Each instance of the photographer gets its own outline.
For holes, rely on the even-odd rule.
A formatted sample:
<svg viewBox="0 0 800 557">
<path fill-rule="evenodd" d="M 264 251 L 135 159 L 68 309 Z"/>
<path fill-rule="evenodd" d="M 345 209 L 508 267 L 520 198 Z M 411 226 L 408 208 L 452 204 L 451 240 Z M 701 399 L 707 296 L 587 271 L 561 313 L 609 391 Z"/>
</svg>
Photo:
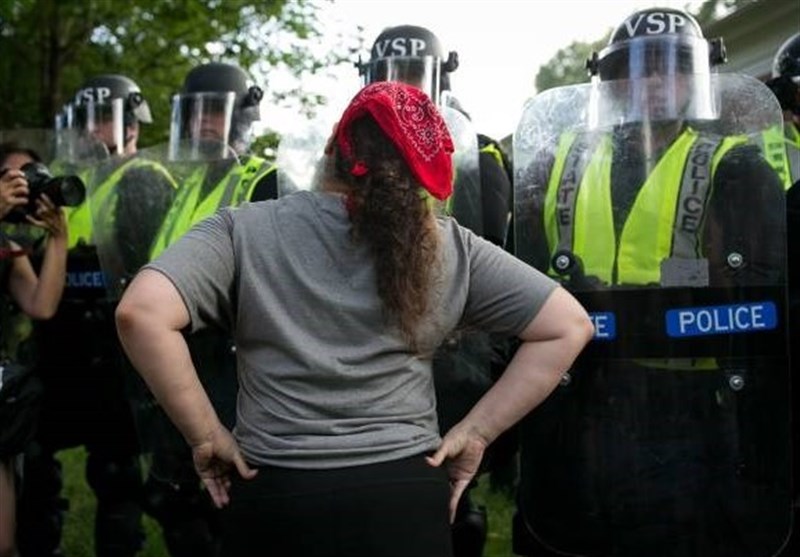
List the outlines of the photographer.
<svg viewBox="0 0 800 557">
<path fill-rule="evenodd" d="M 84 202 L 65 211 L 70 228 L 65 289 L 55 317 L 34 327 L 39 353 L 35 369 L 44 386 L 40 416 L 36 434 L 24 453 L 27 487 L 18 505 L 18 544 L 21 557 L 48 557 L 61 554 L 62 531 L 69 500 L 63 488 L 58 451 L 79 447 L 86 447 L 85 479 L 97 501 L 94 529 L 94 547 L 97 557 L 132 557 L 138 553 L 144 539 L 141 505 L 142 483 L 137 436 L 127 395 L 119 345 L 113 326 L 114 297 L 111 291 L 122 275 L 111 273 L 102 261 L 117 256 L 121 267 L 134 270 L 139 263 L 132 257 L 146 251 L 177 187 L 165 168 L 137 148 L 140 126 L 153 122 L 148 104 L 137 84 L 125 75 L 105 74 L 87 78 L 65 110 L 69 117 L 57 131 L 56 167 L 73 169 L 85 182 L 87 193 Z M 100 253 L 100 244 L 111 235 L 118 238 L 119 251 Z"/>
<path fill-rule="evenodd" d="M 40 390 L 37 380 L 29 371 L 30 362 L 25 356 L 21 337 L 26 327 L 24 321 L 19 321 L 17 307 L 28 317 L 34 319 L 48 319 L 54 315 L 64 288 L 68 237 L 65 214 L 45 193 L 35 199 L 35 212 L 25 214 L 25 221 L 47 232 L 41 269 L 37 275 L 26 252 L 0 232 L 0 298 L 0 419 L 0 557 L 15 555 L 15 508 L 16 500 L 15 473 L 20 455 L 33 432 Z M 27 162 L 40 162 L 36 152 L 11 144 L 0 144 L 0 219 L 29 204 L 29 185 L 24 172 L 20 170 Z"/>
</svg>

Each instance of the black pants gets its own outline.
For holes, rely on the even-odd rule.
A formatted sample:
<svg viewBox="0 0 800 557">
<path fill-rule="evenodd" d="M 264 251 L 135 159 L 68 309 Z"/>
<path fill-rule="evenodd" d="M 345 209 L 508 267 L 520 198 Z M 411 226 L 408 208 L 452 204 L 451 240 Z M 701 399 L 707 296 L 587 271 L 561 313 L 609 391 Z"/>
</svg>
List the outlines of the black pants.
<svg viewBox="0 0 800 557">
<path fill-rule="evenodd" d="M 234 480 L 231 490 L 231 503 L 223 512 L 223 554 L 227 557 L 300 555 L 307 557 L 451 557 L 452 553 L 448 514 L 449 484 L 445 470 L 428 467 L 422 456 L 372 465 L 326 470 L 298 470 L 263 466 L 254 480 Z"/>
</svg>

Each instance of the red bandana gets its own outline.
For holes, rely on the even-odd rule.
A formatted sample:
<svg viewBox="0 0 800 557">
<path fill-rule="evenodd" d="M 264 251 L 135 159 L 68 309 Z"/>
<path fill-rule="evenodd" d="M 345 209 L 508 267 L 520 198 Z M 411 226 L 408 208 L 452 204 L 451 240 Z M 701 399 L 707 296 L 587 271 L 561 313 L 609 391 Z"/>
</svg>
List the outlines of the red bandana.
<svg viewBox="0 0 800 557">
<path fill-rule="evenodd" d="M 353 153 L 350 127 L 354 121 L 369 114 L 397 148 L 418 181 L 430 194 L 442 201 L 452 194 L 453 172 L 451 154 L 454 149 L 451 137 L 442 117 L 429 97 L 419 89 L 400 82 L 376 82 L 361 89 L 345 110 L 339 122 L 336 132 L 336 140 L 339 150 L 346 159 L 352 159 Z M 362 176 L 370 170 L 363 161 L 355 160 L 352 164 L 351 173 L 356 176 Z"/>
</svg>

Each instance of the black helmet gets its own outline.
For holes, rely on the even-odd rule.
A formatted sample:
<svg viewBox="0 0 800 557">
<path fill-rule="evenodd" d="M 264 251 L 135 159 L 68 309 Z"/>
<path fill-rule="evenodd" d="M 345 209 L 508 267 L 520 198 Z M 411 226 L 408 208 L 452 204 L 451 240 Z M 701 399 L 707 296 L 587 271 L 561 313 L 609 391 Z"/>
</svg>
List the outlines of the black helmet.
<svg viewBox="0 0 800 557">
<path fill-rule="evenodd" d="M 57 156 L 66 161 L 86 163 L 103 159 L 111 155 L 122 155 L 131 144 L 135 147 L 136 133 L 130 129 L 139 122 L 151 124 L 152 120 L 150 109 L 137 84 L 127 76 L 116 74 L 101 74 L 93 77 L 84 82 L 72 99 L 55 118 L 55 124 L 57 135 Z"/>
<path fill-rule="evenodd" d="M 597 117 L 610 123 L 612 118 L 621 123 L 647 120 L 698 119 L 710 119 L 716 117 L 716 107 L 711 90 L 711 68 L 727 61 L 722 39 L 707 41 L 698 22 L 689 13 L 671 8 L 651 8 L 633 12 L 613 32 L 607 46 L 598 53 L 594 52 L 586 67 L 597 84 L 604 82 L 616 82 L 597 95 L 613 95 L 615 104 L 599 100 Z"/>
<path fill-rule="evenodd" d="M 773 78 L 782 76 L 786 76 L 795 80 L 800 78 L 800 31 L 786 40 L 777 51 L 773 60 L 772 73 Z"/>
<path fill-rule="evenodd" d="M 84 83 L 75 95 L 74 104 L 78 106 L 83 106 L 89 103 L 105 103 L 115 99 L 122 99 L 126 126 L 131 124 L 134 120 L 143 123 L 152 123 L 152 116 L 147 102 L 144 98 L 138 85 L 131 79 L 123 75 L 113 74 L 106 74 L 92 77 Z"/>
<path fill-rule="evenodd" d="M 197 66 L 187 74 L 180 92 L 173 97 L 172 116 L 170 139 L 171 157 L 175 159 L 224 158 L 244 153 L 249 145 L 253 122 L 260 120 L 260 102 L 263 97 L 263 90 L 255 84 L 243 69 L 233 64 L 213 62 Z"/>
<path fill-rule="evenodd" d="M 601 80 L 632 79 L 670 72 L 689 74 L 708 73 L 709 69 L 726 61 L 725 49 L 721 38 L 706 41 L 699 24 L 694 17 L 683 11 L 670 8 L 650 8 L 635 12 L 629 16 L 614 30 L 607 46 L 599 54 L 595 52 L 587 64 L 590 75 L 597 75 Z"/>
<path fill-rule="evenodd" d="M 783 42 L 774 56 L 772 68 L 772 78 L 766 82 L 777 98 L 783 110 L 790 110 L 799 115 L 800 114 L 800 33 L 796 33 Z"/>
<path fill-rule="evenodd" d="M 402 25 L 384 29 L 375 40 L 371 49 L 369 62 L 360 61 L 356 63 L 365 85 L 380 81 L 402 81 L 419 87 L 428 93 L 434 101 L 438 103 L 440 91 L 449 89 L 449 79 L 447 75 L 458 68 L 458 55 L 453 50 L 446 54 L 438 38 L 426 28 L 412 25 Z"/>
<path fill-rule="evenodd" d="M 184 81 L 182 92 L 186 94 L 199 93 L 218 93 L 233 92 L 236 96 L 235 107 L 237 111 L 250 111 L 253 120 L 259 120 L 259 104 L 264 95 L 261 88 L 254 84 L 246 72 L 238 66 L 226 63 L 212 62 L 195 67 L 187 75 Z"/>
</svg>

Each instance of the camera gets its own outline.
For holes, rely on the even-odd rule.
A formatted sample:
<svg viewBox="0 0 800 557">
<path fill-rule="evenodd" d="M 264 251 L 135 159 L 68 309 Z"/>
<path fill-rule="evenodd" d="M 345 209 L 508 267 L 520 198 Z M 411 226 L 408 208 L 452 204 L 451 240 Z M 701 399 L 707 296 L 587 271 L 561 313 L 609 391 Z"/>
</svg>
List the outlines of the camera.
<svg viewBox="0 0 800 557">
<path fill-rule="evenodd" d="M 31 162 L 23 165 L 20 169 L 28 183 L 29 193 L 27 203 L 16 208 L 8 213 L 2 220 L 11 223 L 27 223 L 26 215 L 36 216 L 36 202 L 43 193 L 57 206 L 67 206 L 74 207 L 80 205 L 85 198 L 85 186 L 80 177 L 73 175 L 58 176 L 54 177 L 46 165 L 40 162 Z"/>
</svg>

